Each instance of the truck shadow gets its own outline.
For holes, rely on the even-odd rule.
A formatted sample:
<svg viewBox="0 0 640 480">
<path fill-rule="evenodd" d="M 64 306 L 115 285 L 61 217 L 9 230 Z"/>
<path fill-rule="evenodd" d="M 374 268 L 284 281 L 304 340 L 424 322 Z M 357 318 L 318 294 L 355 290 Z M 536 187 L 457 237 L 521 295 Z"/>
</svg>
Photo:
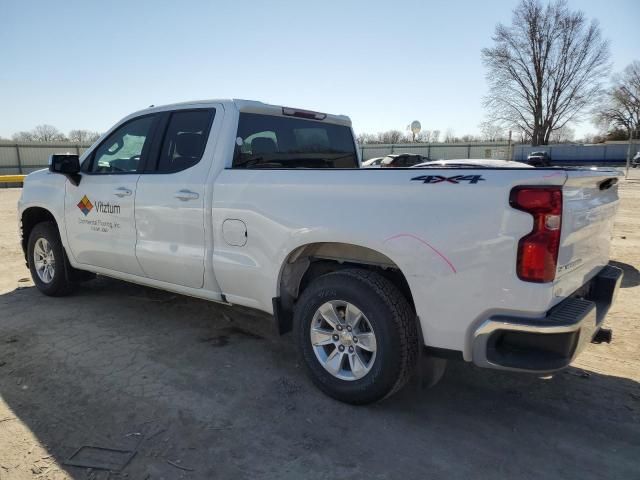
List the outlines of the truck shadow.
<svg viewBox="0 0 640 480">
<path fill-rule="evenodd" d="M 609 478 L 637 478 L 640 449 L 640 384 L 632 380 L 571 367 L 550 380 L 480 369 L 464 363 L 451 363 L 442 383 L 427 391 L 411 385 L 392 398 L 371 406 L 355 407 L 338 403 L 320 393 L 309 381 L 297 358 L 291 336 L 276 337 L 264 318 L 219 305 L 103 278 L 85 284 L 75 295 L 64 299 L 43 297 L 33 288 L 22 288 L 0 296 L 0 394 L 15 420 L 0 423 L 0 429 L 28 429 L 72 479 L 105 478 L 108 473 L 61 465 L 78 447 L 89 445 L 129 450 L 137 454 L 124 470 L 129 478 L 359 478 L 363 477 L 392 478 L 511 478 L 529 471 L 542 478 L 556 477 Z M 44 464 L 41 458 L 19 461 L 28 473 Z M 27 458 L 25 444 L 16 442 L 19 458 Z M 55 465 L 42 472 L 53 477 Z M 18 471 L 20 467 L 2 462 L 3 466 Z"/>
<path fill-rule="evenodd" d="M 621 288 L 629 288 L 634 287 L 640 285 L 640 273 L 637 268 L 632 265 L 626 263 L 615 261 L 609 261 L 612 265 L 622 269 L 624 273 L 623 278 L 621 284 Z"/>
</svg>

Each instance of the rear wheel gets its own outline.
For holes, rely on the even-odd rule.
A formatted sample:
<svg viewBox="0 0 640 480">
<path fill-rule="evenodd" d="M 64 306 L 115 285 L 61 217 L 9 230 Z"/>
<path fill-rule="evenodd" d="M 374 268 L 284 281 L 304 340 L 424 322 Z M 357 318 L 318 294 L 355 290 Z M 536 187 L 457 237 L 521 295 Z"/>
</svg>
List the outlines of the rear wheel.
<svg viewBox="0 0 640 480">
<path fill-rule="evenodd" d="M 355 404 L 366 404 L 382 399 L 394 393 L 404 386 L 413 372 L 419 351 L 416 318 L 406 298 L 389 280 L 374 272 L 358 269 L 346 269 L 324 275 L 313 281 L 301 295 L 296 306 L 294 317 L 298 347 L 313 381 L 323 392 L 340 401 Z"/>
<path fill-rule="evenodd" d="M 68 279 L 67 266 L 68 261 L 61 243 L 56 225 L 52 222 L 43 222 L 35 226 L 30 233 L 27 253 L 29 266 L 32 278 L 37 288 L 43 293 L 50 296 L 60 296 L 69 294 L 73 289 L 73 283 Z"/>
</svg>

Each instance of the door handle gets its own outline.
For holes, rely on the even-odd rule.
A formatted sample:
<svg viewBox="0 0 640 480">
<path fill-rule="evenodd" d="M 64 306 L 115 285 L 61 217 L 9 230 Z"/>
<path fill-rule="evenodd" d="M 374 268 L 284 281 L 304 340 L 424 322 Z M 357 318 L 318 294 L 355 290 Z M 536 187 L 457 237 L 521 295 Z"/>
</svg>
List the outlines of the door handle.
<svg viewBox="0 0 640 480">
<path fill-rule="evenodd" d="M 124 187 L 119 187 L 115 189 L 114 194 L 115 195 L 121 198 L 126 196 L 130 196 L 132 195 L 132 191 L 131 190 Z"/>
<path fill-rule="evenodd" d="M 184 189 L 179 191 L 174 194 L 174 197 L 182 201 L 195 200 L 199 198 L 199 194 L 195 192 L 188 190 Z"/>
</svg>

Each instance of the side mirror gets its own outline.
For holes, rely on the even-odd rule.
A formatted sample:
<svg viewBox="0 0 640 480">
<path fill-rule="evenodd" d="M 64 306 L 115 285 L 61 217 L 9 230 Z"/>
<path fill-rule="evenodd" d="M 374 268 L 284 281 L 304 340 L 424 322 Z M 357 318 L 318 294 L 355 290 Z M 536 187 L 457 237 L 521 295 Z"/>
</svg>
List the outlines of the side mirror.
<svg viewBox="0 0 640 480">
<path fill-rule="evenodd" d="M 49 158 L 49 171 L 53 173 L 57 173 L 65 175 L 76 187 L 80 182 L 81 176 L 79 175 L 80 167 L 79 156 L 74 154 L 52 154 Z"/>
<path fill-rule="evenodd" d="M 54 173 L 69 174 L 75 174 L 79 173 L 80 169 L 79 156 L 72 154 L 52 154 L 49 158 L 49 168 L 50 172 Z"/>
</svg>

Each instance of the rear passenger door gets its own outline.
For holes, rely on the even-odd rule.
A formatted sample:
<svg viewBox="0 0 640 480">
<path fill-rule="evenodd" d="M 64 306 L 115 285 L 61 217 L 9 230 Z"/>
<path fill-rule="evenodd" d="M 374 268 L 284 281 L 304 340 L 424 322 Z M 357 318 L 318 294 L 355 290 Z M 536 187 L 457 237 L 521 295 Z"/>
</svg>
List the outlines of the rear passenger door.
<svg viewBox="0 0 640 480">
<path fill-rule="evenodd" d="M 219 124 L 223 115 L 220 108 L 178 110 L 165 113 L 159 128 L 160 132 L 146 166 L 138 181 L 136 194 L 135 217 L 137 234 L 136 257 L 148 278 L 190 288 L 202 288 L 204 283 L 204 264 L 206 248 L 205 229 L 205 198 L 209 171 L 212 164 L 215 139 L 209 135 L 214 123 Z"/>
</svg>

